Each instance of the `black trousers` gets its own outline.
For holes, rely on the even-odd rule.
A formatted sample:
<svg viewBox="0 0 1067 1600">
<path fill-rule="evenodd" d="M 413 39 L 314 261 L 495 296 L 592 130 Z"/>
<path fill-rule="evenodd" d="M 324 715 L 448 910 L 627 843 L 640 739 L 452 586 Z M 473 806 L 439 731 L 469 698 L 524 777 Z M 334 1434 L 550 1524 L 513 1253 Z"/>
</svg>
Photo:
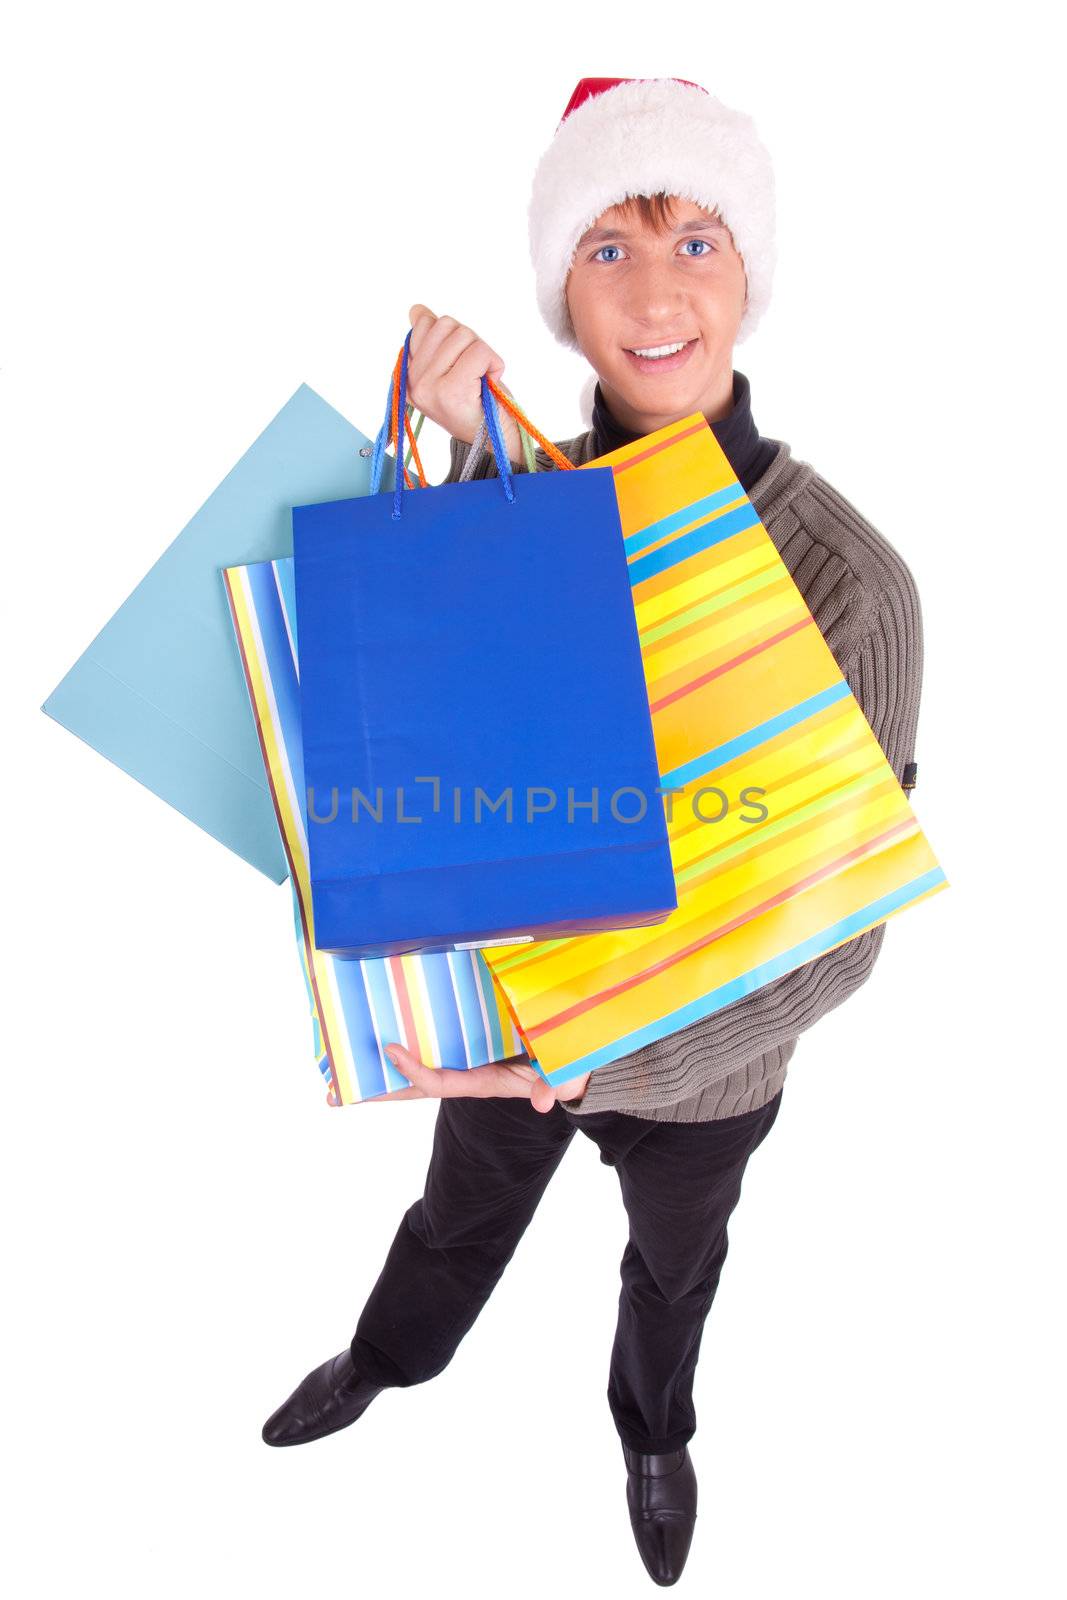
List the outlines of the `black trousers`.
<svg viewBox="0 0 1067 1600">
<path fill-rule="evenodd" d="M 550 1113 L 536 1112 L 525 1098 L 451 1098 L 440 1101 L 424 1194 L 406 1210 L 350 1346 L 356 1370 L 379 1385 L 408 1386 L 429 1380 L 447 1365 L 504 1271 L 578 1127 L 600 1147 L 601 1161 L 617 1169 L 630 1234 L 621 1262 L 622 1287 L 606 1397 L 621 1441 L 642 1452 L 663 1453 L 680 1448 L 695 1433 L 693 1382 L 704 1323 L 717 1288 L 728 1244 L 727 1222 L 738 1201 L 746 1163 L 778 1116 L 783 1090 L 764 1107 L 734 1117 L 696 1124 L 663 1123 L 612 1111 L 570 1117 L 557 1102 Z"/>
</svg>

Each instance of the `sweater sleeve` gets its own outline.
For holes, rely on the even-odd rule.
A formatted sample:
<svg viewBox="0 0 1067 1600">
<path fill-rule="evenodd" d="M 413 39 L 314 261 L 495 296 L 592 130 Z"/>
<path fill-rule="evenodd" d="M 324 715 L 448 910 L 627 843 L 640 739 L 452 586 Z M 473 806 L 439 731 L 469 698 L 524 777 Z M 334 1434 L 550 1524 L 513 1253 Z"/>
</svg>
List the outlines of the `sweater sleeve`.
<svg viewBox="0 0 1067 1600">
<path fill-rule="evenodd" d="M 567 1102 L 567 1109 L 577 1115 L 607 1110 L 639 1113 L 690 1099 L 765 1053 L 797 1037 L 856 991 L 869 978 L 886 934 L 884 921 L 706 1018 L 594 1071 L 581 1098 Z M 917 592 L 906 567 L 901 562 L 894 582 L 875 610 L 867 633 L 842 671 L 873 730 L 899 782 L 914 754 L 923 664 L 921 617 Z"/>
</svg>

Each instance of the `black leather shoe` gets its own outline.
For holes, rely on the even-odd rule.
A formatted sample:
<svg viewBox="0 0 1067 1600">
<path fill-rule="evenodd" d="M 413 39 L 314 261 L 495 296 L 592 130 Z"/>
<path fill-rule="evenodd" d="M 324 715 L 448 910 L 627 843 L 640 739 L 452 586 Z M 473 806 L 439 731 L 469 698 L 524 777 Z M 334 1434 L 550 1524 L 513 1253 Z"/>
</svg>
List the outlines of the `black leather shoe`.
<svg viewBox="0 0 1067 1600">
<path fill-rule="evenodd" d="M 697 1480 L 687 1446 L 667 1454 L 644 1454 L 622 1445 L 628 1474 L 627 1497 L 630 1519 L 638 1549 L 648 1573 L 657 1584 L 667 1586 L 677 1582 L 685 1565 L 694 1532 L 697 1502 Z"/>
<path fill-rule="evenodd" d="M 358 1375 L 353 1366 L 350 1349 L 346 1348 L 306 1376 L 294 1392 L 268 1419 L 261 1432 L 265 1443 L 275 1446 L 298 1444 L 318 1439 L 346 1427 L 360 1417 L 381 1388 Z"/>
</svg>

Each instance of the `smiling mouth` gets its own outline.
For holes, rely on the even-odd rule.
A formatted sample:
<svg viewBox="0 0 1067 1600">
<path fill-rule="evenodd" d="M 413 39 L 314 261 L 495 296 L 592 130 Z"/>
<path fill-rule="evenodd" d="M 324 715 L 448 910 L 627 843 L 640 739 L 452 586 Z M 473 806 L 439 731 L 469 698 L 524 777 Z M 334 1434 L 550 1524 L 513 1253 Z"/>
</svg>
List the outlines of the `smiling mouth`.
<svg viewBox="0 0 1067 1600">
<path fill-rule="evenodd" d="M 673 341 L 633 348 L 624 347 L 631 363 L 637 370 L 647 373 L 673 370 L 682 365 L 687 361 L 699 338 L 683 341 Z"/>
<path fill-rule="evenodd" d="M 682 348 L 688 343 L 695 342 L 693 339 L 677 340 L 663 341 L 639 347 L 626 347 L 631 354 L 637 354 L 647 357 L 653 354 L 667 354 L 674 353 Z"/>
</svg>

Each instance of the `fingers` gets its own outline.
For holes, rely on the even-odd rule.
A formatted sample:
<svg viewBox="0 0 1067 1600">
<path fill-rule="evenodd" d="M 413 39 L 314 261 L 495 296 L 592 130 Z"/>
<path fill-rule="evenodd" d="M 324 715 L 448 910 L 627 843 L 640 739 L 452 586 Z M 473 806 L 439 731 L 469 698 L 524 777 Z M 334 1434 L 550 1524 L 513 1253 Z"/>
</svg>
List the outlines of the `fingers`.
<svg viewBox="0 0 1067 1600">
<path fill-rule="evenodd" d="M 533 1068 L 529 1066 L 509 1064 L 509 1070 L 528 1082 L 537 1082 L 542 1081 L 538 1072 Z"/>
<path fill-rule="evenodd" d="M 393 1092 L 393 1096 L 375 1096 L 374 1099 L 415 1097 L 450 1098 L 454 1097 L 483 1098 L 497 1097 L 538 1099 L 537 1110 L 550 1111 L 557 1096 L 531 1065 L 492 1063 L 466 1070 L 426 1067 L 402 1045 L 390 1043 L 385 1052 L 395 1066 L 411 1080 L 411 1088 Z"/>
<path fill-rule="evenodd" d="M 440 1074 L 439 1069 L 429 1069 L 404 1047 L 398 1044 L 391 1044 L 385 1052 L 396 1068 L 410 1079 L 411 1087 L 423 1096 L 439 1096 L 440 1089 L 435 1080 L 439 1080 Z M 399 1095 L 407 1091 L 397 1091 Z"/>
<path fill-rule="evenodd" d="M 504 370 L 503 358 L 468 326 L 449 316 L 436 316 L 429 307 L 418 301 L 409 308 L 411 327 L 407 398 L 411 405 L 461 440 L 471 443 L 482 421 L 481 378 L 486 375 L 498 382 Z M 518 432 L 510 418 L 502 422 L 508 451 L 515 460 L 519 459 Z"/>
<path fill-rule="evenodd" d="M 409 378 L 413 393 L 418 388 L 428 395 L 444 393 L 448 398 L 468 398 L 471 390 L 478 391 L 483 373 L 497 379 L 504 369 L 503 358 L 468 326 L 447 315 L 435 317 L 428 307 L 417 304 L 411 307 L 412 335 L 410 349 Z"/>
<path fill-rule="evenodd" d="M 458 323 L 453 318 L 441 317 L 423 337 L 417 360 L 413 356 L 409 368 L 412 385 L 441 394 L 452 400 L 469 400 L 471 393 L 479 394 L 481 375 L 487 374 L 495 378 L 505 369 L 500 356 L 468 326 Z"/>
<path fill-rule="evenodd" d="M 478 385 L 483 374 L 496 378 L 505 370 L 503 360 L 496 351 L 469 329 L 461 326 L 443 342 L 438 352 L 443 377 L 459 386 Z M 470 335 L 463 343 L 457 338 L 457 334 Z"/>
<path fill-rule="evenodd" d="M 396 1067 L 410 1079 L 412 1086 L 421 1096 L 429 1098 L 443 1098 L 484 1092 L 482 1086 L 471 1083 L 473 1074 L 462 1070 L 428 1067 L 404 1047 L 398 1044 L 392 1044 L 387 1049 L 386 1053 Z"/>
<path fill-rule="evenodd" d="M 555 1091 L 551 1086 L 539 1078 L 531 1089 L 530 1096 L 531 1103 L 534 1109 L 542 1113 L 547 1113 L 551 1111 L 556 1103 L 557 1097 Z"/>
<path fill-rule="evenodd" d="M 426 306 L 416 302 L 409 310 L 409 322 L 412 329 L 411 340 L 409 348 L 409 356 L 413 358 L 420 347 L 426 334 L 432 327 L 436 320 L 435 314 Z"/>
<path fill-rule="evenodd" d="M 373 1103 L 403 1099 L 426 1098 L 422 1090 L 415 1087 L 407 1087 L 403 1089 L 366 1097 L 362 1103 Z"/>
<path fill-rule="evenodd" d="M 416 1079 L 416 1073 L 426 1071 L 419 1062 L 400 1046 L 392 1046 L 386 1052 L 393 1064 L 410 1079 L 409 1086 L 366 1098 L 369 1103 L 404 1099 L 423 1098 L 427 1097 L 427 1089 Z M 414 1065 L 415 1071 L 411 1070 Z"/>
<path fill-rule="evenodd" d="M 433 317 L 431 312 L 419 319 L 418 340 L 416 349 L 416 330 L 413 324 L 409 369 L 412 374 L 437 376 L 441 371 L 438 353 L 443 343 L 455 333 L 466 334 L 469 340 L 475 338 L 473 330 L 465 328 L 454 317 L 446 316 Z"/>
</svg>

